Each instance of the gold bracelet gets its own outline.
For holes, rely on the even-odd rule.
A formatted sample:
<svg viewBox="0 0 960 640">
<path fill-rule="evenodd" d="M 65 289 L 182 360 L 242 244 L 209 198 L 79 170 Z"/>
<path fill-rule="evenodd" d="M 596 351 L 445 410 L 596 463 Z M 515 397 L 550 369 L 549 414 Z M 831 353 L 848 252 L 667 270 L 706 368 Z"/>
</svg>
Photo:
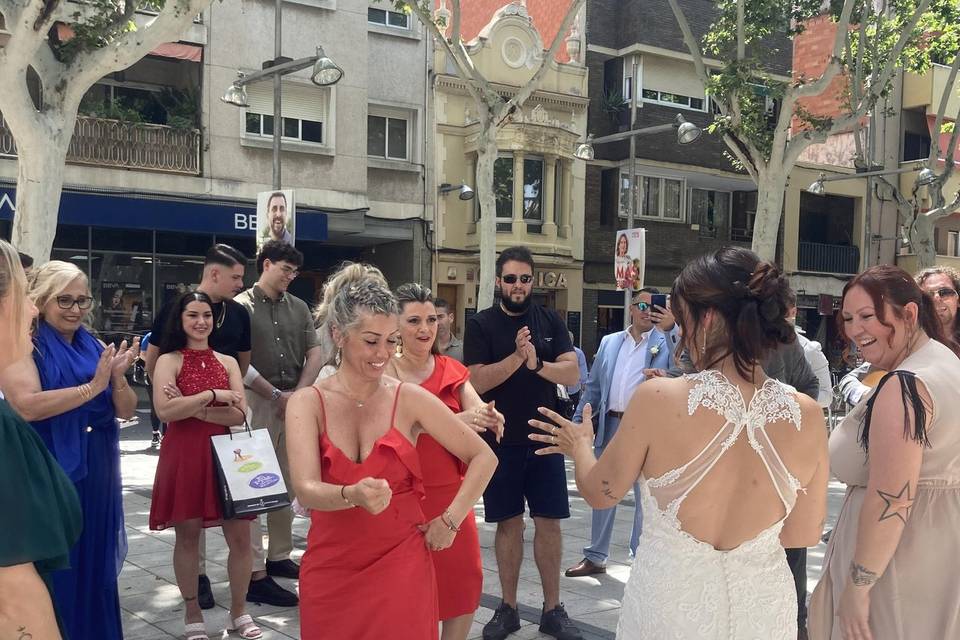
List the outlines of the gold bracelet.
<svg viewBox="0 0 960 640">
<path fill-rule="evenodd" d="M 78 393 L 82 400 L 85 402 L 92 396 L 92 392 L 89 383 L 84 383 L 76 387 Z"/>
<path fill-rule="evenodd" d="M 449 512 L 449 510 L 445 510 L 440 517 L 442 523 L 452 532 L 457 533 L 461 530 L 459 527 L 454 525 L 452 516 Z"/>
<path fill-rule="evenodd" d="M 345 490 L 347 487 L 347 485 L 341 485 L 341 487 L 340 494 L 344 502 L 351 507 L 355 507 L 356 505 L 349 500 L 346 496 L 345 494 Z"/>
</svg>

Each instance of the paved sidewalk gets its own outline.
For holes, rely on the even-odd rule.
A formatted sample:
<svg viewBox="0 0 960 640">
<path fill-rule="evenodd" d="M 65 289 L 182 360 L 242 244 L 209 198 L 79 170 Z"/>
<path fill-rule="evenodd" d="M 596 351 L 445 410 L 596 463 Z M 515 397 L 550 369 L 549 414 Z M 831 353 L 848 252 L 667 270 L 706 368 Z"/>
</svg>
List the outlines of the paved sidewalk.
<svg viewBox="0 0 960 640">
<path fill-rule="evenodd" d="M 148 529 L 150 495 L 158 454 L 150 449 L 149 415 L 141 412 L 141 421 L 121 430 L 121 447 L 125 515 L 129 544 L 129 550 L 119 583 L 125 640 L 158 640 L 182 637 L 183 606 L 175 582 L 172 564 L 174 531 L 152 532 Z M 608 570 L 605 575 L 573 579 L 561 577 L 561 598 L 570 616 L 578 622 L 588 640 L 614 638 L 624 588 L 629 572 L 627 545 L 632 519 L 631 501 L 618 509 Z M 219 638 L 228 621 L 229 594 L 226 567 L 227 546 L 219 529 L 207 529 L 207 570 L 218 607 L 204 613 L 210 638 Z M 519 594 L 522 629 L 510 639 L 547 638 L 537 630 L 542 596 L 532 548 L 533 526 L 531 522 L 526 533 L 525 558 L 520 577 Z M 499 602 L 500 589 L 493 546 L 495 527 L 482 522 L 482 507 L 478 506 L 477 515 L 485 576 L 483 597 L 470 636 L 480 640 L 483 624 L 489 620 Z M 589 541 L 591 510 L 576 492 L 571 466 L 568 461 L 568 481 L 571 492 L 571 518 L 563 522 L 564 544 L 562 567 L 570 567 L 581 559 L 581 549 Z M 265 640 L 300 638 L 298 610 L 252 605 L 248 609 L 264 630 Z M 820 572 L 825 545 L 821 544 L 808 553 L 809 591 L 813 590 Z M 844 495 L 842 486 L 831 482 L 828 524 L 833 525 Z M 308 524 L 307 519 L 295 518 L 294 527 L 297 550 L 294 557 L 297 561 L 304 550 Z M 293 581 L 279 580 L 291 588 L 296 587 Z"/>
</svg>

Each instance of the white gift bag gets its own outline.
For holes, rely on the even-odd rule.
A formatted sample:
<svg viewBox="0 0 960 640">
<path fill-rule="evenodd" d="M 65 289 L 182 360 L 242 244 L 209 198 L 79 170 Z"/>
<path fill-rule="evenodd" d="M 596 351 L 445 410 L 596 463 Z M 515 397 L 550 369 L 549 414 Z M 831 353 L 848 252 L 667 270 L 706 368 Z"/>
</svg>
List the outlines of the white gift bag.
<svg viewBox="0 0 960 640">
<path fill-rule="evenodd" d="M 214 461 L 217 471 L 219 491 L 224 518 L 260 514 L 290 506 L 291 503 L 275 451 L 267 429 L 251 430 L 245 422 L 244 430 L 237 434 L 216 435 L 211 437 Z"/>
</svg>

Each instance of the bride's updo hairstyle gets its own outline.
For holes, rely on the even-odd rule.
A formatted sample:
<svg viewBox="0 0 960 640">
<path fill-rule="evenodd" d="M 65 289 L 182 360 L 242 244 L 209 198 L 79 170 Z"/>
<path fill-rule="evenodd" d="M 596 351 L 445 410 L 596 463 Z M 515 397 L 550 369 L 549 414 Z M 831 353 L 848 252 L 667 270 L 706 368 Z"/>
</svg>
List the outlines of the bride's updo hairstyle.
<svg viewBox="0 0 960 640">
<path fill-rule="evenodd" d="M 774 264 L 761 260 L 750 250 L 738 247 L 725 247 L 713 253 L 702 256 L 689 263 L 678 276 L 672 289 L 671 304 L 682 334 L 682 348 L 687 350 L 699 370 L 709 369 L 731 354 L 738 374 L 749 379 L 751 367 L 779 344 L 795 341 L 795 331 L 785 318 L 788 306 L 789 284 Z M 708 311 L 713 311 L 713 321 L 707 327 L 706 318 Z"/>
<path fill-rule="evenodd" d="M 334 364 L 337 348 L 333 335 L 334 328 L 342 334 L 347 332 L 358 324 L 362 312 L 385 315 L 394 315 L 398 313 L 397 299 L 391 291 L 381 271 L 369 264 L 345 262 L 330 276 L 324 284 L 321 301 L 315 309 L 314 320 L 318 330 L 323 351 L 324 364 Z"/>
</svg>

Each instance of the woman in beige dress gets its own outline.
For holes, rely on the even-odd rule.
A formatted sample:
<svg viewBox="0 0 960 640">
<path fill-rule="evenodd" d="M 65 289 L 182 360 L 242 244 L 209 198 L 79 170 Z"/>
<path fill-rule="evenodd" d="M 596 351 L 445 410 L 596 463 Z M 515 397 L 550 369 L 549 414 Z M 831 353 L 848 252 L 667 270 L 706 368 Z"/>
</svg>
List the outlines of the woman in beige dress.
<svg viewBox="0 0 960 640">
<path fill-rule="evenodd" d="M 810 606 L 809 633 L 812 640 L 899 640 L 960 638 L 960 580 L 955 569 L 960 552 L 960 450 L 960 359 L 943 343 L 942 328 L 932 301 L 906 272 L 892 265 L 879 265 L 860 274 L 844 288 L 842 315 L 844 335 L 862 351 L 865 359 L 890 372 L 856 407 L 830 437 L 831 470 L 849 488 L 824 561 L 825 569 Z"/>
</svg>

